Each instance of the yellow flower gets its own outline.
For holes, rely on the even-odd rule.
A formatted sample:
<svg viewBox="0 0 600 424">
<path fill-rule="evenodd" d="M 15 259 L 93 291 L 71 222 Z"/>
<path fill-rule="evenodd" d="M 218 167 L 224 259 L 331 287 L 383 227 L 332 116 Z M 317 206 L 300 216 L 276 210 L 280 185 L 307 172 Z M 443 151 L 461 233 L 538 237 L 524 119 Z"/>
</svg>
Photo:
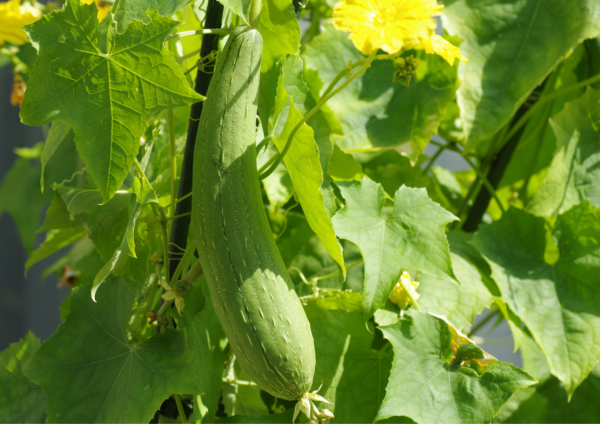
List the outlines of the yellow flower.
<svg viewBox="0 0 600 424">
<path fill-rule="evenodd" d="M 397 283 L 389 297 L 392 302 L 397 304 L 401 309 L 406 309 L 411 303 L 410 298 L 400 283 Z M 415 301 L 419 299 L 419 295 L 416 291 L 419 285 L 419 283 L 415 281 L 411 281 L 410 276 L 408 272 L 403 272 L 401 276 L 401 280 L 410 292 L 410 294 Z"/>
<path fill-rule="evenodd" d="M 183 297 L 187 292 L 189 288 L 188 284 L 181 280 L 177 281 L 172 287 L 163 279 L 161 283 L 163 287 L 166 291 L 161 297 L 165 300 L 174 300 L 177 310 L 181 315 L 185 305 Z"/>
<path fill-rule="evenodd" d="M 99 21 L 102 21 L 107 15 L 111 6 L 112 6 L 112 3 L 105 2 L 104 0 L 83 0 L 81 1 L 85 4 L 91 4 L 95 2 L 98 8 L 98 12 L 97 17 Z"/>
<path fill-rule="evenodd" d="M 424 50 L 429 54 L 436 54 L 441 56 L 451 65 L 453 65 L 456 58 L 466 63 L 468 59 L 461 55 L 459 48 L 453 45 L 439 35 L 434 35 L 429 39 L 424 40 L 415 48 Z"/>
<path fill-rule="evenodd" d="M 334 26 L 337 30 L 351 32 L 349 38 L 363 54 L 368 55 L 380 48 L 390 54 L 394 54 L 403 49 L 414 48 L 422 42 L 431 38 L 436 27 L 436 21 L 432 18 L 440 13 L 443 8 L 436 0 L 342 0 L 335 5 L 332 17 Z"/>
<path fill-rule="evenodd" d="M 28 3 L 20 5 L 20 0 L 9 0 L 8 2 L 0 3 L 0 46 L 7 42 L 21 45 L 27 42 L 27 34 L 22 30 L 22 26 L 33 22 L 41 18 L 42 14 L 40 10 Z"/>
</svg>

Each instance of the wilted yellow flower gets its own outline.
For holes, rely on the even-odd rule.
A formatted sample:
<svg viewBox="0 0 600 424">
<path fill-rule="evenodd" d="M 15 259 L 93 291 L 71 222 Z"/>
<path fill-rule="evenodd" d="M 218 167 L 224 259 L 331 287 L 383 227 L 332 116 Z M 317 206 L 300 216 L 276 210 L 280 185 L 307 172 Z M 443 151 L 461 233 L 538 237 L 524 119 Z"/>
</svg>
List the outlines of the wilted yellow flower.
<svg viewBox="0 0 600 424">
<path fill-rule="evenodd" d="M 408 272 L 403 272 L 401 276 L 401 280 L 410 292 L 410 298 L 400 283 L 397 283 L 389 297 L 392 302 L 397 304 L 401 309 L 406 309 L 411 303 L 411 297 L 416 301 L 419 297 L 419 295 L 416 291 L 419 285 L 419 283 L 415 281 L 411 281 L 410 276 Z"/>
<path fill-rule="evenodd" d="M 20 4 L 20 0 L 11 0 L 0 4 L 0 46 L 7 42 L 21 45 L 27 42 L 27 34 L 22 30 L 22 26 L 33 22 L 41 18 L 42 14 L 40 10 L 28 3 Z"/>
<path fill-rule="evenodd" d="M 464 62 L 468 62 L 468 59 L 461 55 L 459 48 L 453 45 L 439 35 L 434 35 L 429 39 L 424 40 L 415 48 L 424 50 L 429 54 L 437 54 L 444 58 L 450 65 L 454 64 L 456 58 Z"/>
<path fill-rule="evenodd" d="M 444 6 L 438 5 L 436 0 L 342 0 L 335 5 L 332 17 L 334 26 L 338 30 L 351 32 L 349 38 L 363 54 L 368 55 L 380 49 L 390 54 L 394 54 L 403 49 L 414 48 L 422 42 L 431 38 L 434 34 L 436 23 L 432 16 L 439 15 Z"/>
<path fill-rule="evenodd" d="M 106 2 L 103 0 L 83 0 L 81 1 L 85 4 L 91 4 L 95 2 L 97 6 L 98 10 L 98 12 L 97 17 L 99 21 L 103 20 L 107 15 L 111 6 L 112 6 L 112 3 Z"/>
</svg>

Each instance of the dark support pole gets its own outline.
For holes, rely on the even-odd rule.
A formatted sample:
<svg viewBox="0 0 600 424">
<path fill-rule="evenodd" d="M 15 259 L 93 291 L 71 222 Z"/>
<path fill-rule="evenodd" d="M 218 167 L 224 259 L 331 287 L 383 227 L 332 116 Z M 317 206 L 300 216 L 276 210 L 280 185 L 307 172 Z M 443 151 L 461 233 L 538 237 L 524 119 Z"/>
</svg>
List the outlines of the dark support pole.
<svg viewBox="0 0 600 424">
<path fill-rule="evenodd" d="M 523 125 L 506 143 L 499 152 L 493 161 L 487 175 L 487 179 L 495 190 L 497 189 L 517 147 L 520 139 L 527 125 Z M 475 232 L 481 222 L 491 200 L 492 195 L 485 186 L 482 186 L 461 229 L 466 232 Z M 520 119 L 535 103 L 535 101 L 526 101 L 519 109 L 513 118 L 511 123 L 511 127 L 515 125 Z M 545 81 L 533 91 L 529 99 L 537 99 L 543 90 Z"/>
<path fill-rule="evenodd" d="M 204 102 L 193 104 L 191 109 L 179 186 L 178 199 L 192 192 L 194 150 L 200 118 Z M 200 65 L 197 72 L 194 90 L 200 94 L 206 96 L 213 72 L 215 63 L 206 59 L 213 51 L 218 50 L 219 35 L 213 34 L 203 34 L 200 56 Z M 187 215 L 173 220 L 170 250 L 180 254 L 178 247 L 185 248 L 187 244 L 187 238 L 191 217 Z M 205 24 L 205 29 L 220 29 L 223 13 L 223 6 L 216 0 L 208 0 Z M 188 197 L 176 205 L 175 217 L 191 212 L 192 204 L 192 198 Z M 171 277 L 179 263 L 180 255 L 169 254 L 170 267 L 169 272 Z"/>
</svg>

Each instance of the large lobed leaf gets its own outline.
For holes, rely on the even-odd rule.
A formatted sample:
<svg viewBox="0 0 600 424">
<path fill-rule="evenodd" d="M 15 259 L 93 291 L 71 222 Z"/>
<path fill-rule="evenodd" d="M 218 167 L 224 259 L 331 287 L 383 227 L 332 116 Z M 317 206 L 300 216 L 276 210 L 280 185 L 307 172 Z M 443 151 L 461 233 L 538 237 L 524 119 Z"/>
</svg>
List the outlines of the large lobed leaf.
<svg viewBox="0 0 600 424">
<path fill-rule="evenodd" d="M 31 382 L 24 374 L 22 368 L 40 347 L 40 341 L 30 332 L 18 342 L 10 345 L 7 349 L 0 353 L 0 423 L 28 423 L 45 422 L 46 416 L 46 394 L 41 387 Z"/>
<path fill-rule="evenodd" d="M 509 209 L 499 221 L 481 228 L 473 243 L 489 262 L 492 269 L 492 275 L 502 293 L 502 298 L 525 323 L 547 358 L 551 371 L 564 385 L 569 397 L 587 376 L 600 359 L 600 260 L 600 211 L 585 201 L 559 216 L 552 234 L 560 255 L 556 263 L 549 263 L 543 258 L 547 248 L 547 237 L 544 220 L 514 208 Z"/>
<path fill-rule="evenodd" d="M 455 219 L 453 215 L 430 200 L 424 189 L 413 189 L 403 186 L 396 192 L 393 211 L 384 210 L 385 196 L 382 186 L 364 178 L 361 183 L 353 182 L 338 183 L 342 195 L 347 205 L 334 216 L 333 223 L 337 235 L 354 243 L 360 248 L 365 262 L 365 282 L 363 300 L 363 310 L 365 319 L 369 318 L 385 303 L 403 271 L 412 269 L 439 279 L 457 281 L 453 271 L 447 242 L 444 232 L 444 226 Z"/>
<path fill-rule="evenodd" d="M 105 203 L 113 196 L 129 172 L 139 148 L 140 140 L 148 119 L 153 112 L 199 101 L 201 97 L 190 88 L 173 57 L 161 44 L 177 23 L 154 12 L 148 13 L 152 21 L 147 25 L 134 20 L 123 34 L 114 34 L 109 29 L 106 43 L 98 25 L 95 5 L 84 5 L 77 0 L 68 2 L 61 11 L 45 15 L 38 21 L 25 28 L 39 52 L 39 57 L 28 83 L 28 89 L 21 110 L 21 120 L 27 125 L 42 125 L 55 120 L 63 120 L 73 128 L 77 148 L 86 167 L 100 191 Z M 101 44 L 109 44 L 109 51 L 103 52 Z"/>
<path fill-rule="evenodd" d="M 545 77 L 568 52 L 574 46 L 584 39 L 596 36 L 600 33 L 600 25 L 597 16 L 600 11 L 600 4 L 594 0 L 569 1 L 561 0 L 522 0 L 514 1 L 492 0 L 442 0 L 446 7 L 442 16 L 444 25 L 449 32 L 462 38 L 461 51 L 470 61 L 459 65 L 460 87 L 458 91 L 458 101 L 461 111 L 461 118 L 468 145 L 471 149 L 494 134 L 506 124 L 535 87 L 542 83 Z"/>
<path fill-rule="evenodd" d="M 181 331 L 171 330 L 154 336 L 139 346 L 132 348 L 128 343 L 126 331 L 135 291 L 120 278 L 105 284 L 105 289 L 98 294 L 98 303 L 93 302 L 90 295 L 91 285 L 79 286 L 73 290 L 70 300 L 70 312 L 65 322 L 58 330 L 34 355 L 24 369 L 25 374 L 33 381 L 41 385 L 48 395 L 48 422 L 148 422 L 165 399 L 174 393 L 197 393 L 194 370 L 194 356 L 186 345 L 185 335 Z"/>
<path fill-rule="evenodd" d="M 394 361 L 385 397 L 376 419 L 377 421 L 394 416 L 407 416 L 420 423 L 448 422 L 457 423 L 475 423 L 490 422 L 513 392 L 537 382 L 528 374 L 510 364 L 493 360 L 485 369 L 485 373 L 479 375 L 474 369 L 458 364 L 449 364 L 442 359 L 443 352 L 449 349 L 452 338 L 452 334 L 446 322 L 429 314 L 412 310 L 405 318 L 390 326 L 380 327 L 386 337 L 392 344 L 394 351 Z"/>
</svg>

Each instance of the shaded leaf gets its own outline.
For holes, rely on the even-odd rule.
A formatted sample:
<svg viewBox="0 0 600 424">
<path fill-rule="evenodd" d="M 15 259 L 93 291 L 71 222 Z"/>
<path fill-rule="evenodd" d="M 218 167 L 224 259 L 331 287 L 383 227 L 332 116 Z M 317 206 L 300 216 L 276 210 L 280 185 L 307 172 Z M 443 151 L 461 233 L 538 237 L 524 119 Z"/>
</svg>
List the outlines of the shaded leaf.
<svg viewBox="0 0 600 424">
<path fill-rule="evenodd" d="M 31 382 L 22 372 L 22 368 L 32 356 L 40 348 L 40 341 L 30 332 L 18 342 L 10 345 L 7 349 L 0 353 L 0 422 L 7 423 L 34 423 L 45 422 L 46 416 L 46 394 L 41 387 Z"/>
<path fill-rule="evenodd" d="M 45 241 L 34 251 L 28 259 L 25 265 L 25 271 L 27 272 L 32 265 L 53 254 L 84 236 L 87 232 L 80 226 L 51 230 L 47 233 Z"/>
<path fill-rule="evenodd" d="M 385 399 L 377 416 L 377 421 L 394 416 L 407 416 L 418 422 L 490 422 L 513 392 L 536 383 L 534 379 L 524 372 L 508 363 L 493 361 L 485 368 L 485 372 L 480 375 L 473 369 L 459 364 L 451 365 L 444 361 L 441 355 L 450 348 L 452 334 L 447 324 L 442 320 L 423 312 L 412 311 L 396 324 L 380 328 L 394 348 L 394 360 Z"/>
<path fill-rule="evenodd" d="M 362 183 L 352 182 L 342 182 L 338 184 L 347 205 L 333 217 L 334 227 L 338 236 L 354 243 L 360 248 L 365 262 L 365 286 L 363 294 L 363 311 L 365 320 L 371 317 L 384 304 L 403 271 L 408 270 L 417 270 L 434 277 L 451 281 L 457 281 L 453 271 L 447 242 L 443 226 L 457 218 L 429 199 L 424 189 L 414 189 L 402 187 L 396 192 L 394 210 L 384 209 L 385 195 L 381 186 L 367 179 L 363 179 Z"/>
<path fill-rule="evenodd" d="M 391 354 L 371 351 L 374 336 L 372 323 L 367 330 L 361 313 L 355 312 L 348 312 L 341 310 L 324 310 L 313 304 L 305 308 L 314 338 L 317 362 L 312 390 L 316 390 L 323 381 L 323 387 L 318 393 L 333 404 L 322 404 L 317 407 L 330 409 L 335 415 L 335 422 L 346 423 L 360 423 L 373 422 L 384 396 L 384 392 L 391 366 Z"/>
<path fill-rule="evenodd" d="M 219 0 L 219 2 L 233 13 L 242 19 L 245 24 L 250 24 L 249 19 L 249 14 L 250 6 L 253 0 Z"/>
<path fill-rule="evenodd" d="M 564 109 L 551 120 L 551 124 L 557 139 L 557 145 L 554 157 L 545 177 L 527 209 L 532 213 L 539 216 L 555 216 L 566 211 L 575 205 L 587 199 L 594 207 L 600 207 L 600 128 L 600 91 L 596 91 L 590 88 L 582 97 L 566 105 Z"/>
<path fill-rule="evenodd" d="M 573 47 L 584 39 L 597 36 L 600 32 L 600 25 L 596 17 L 600 11 L 600 5 L 594 0 L 571 2 L 560 0 L 534 0 L 522 2 L 487 1 L 481 0 L 444 0 L 445 7 L 443 17 L 444 26 L 451 34 L 460 36 L 464 40 L 460 47 L 463 55 L 469 58 L 469 63 L 459 65 L 459 76 L 462 82 L 458 92 L 458 101 L 461 111 L 461 118 L 469 149 L 473 148 L 494 134 L 506 124 L 532 91 Z"/>
<path fill-rule="evenodd" d="M 73 128 L 77 148 L 86 167 L 101 193 L 104 202 L 108 201 L 119 188 L 130 169 L 140 144 L 140 140 L 150 114 L 156 111 L 195 102 L 201 99 L 189 86 L 171 54 L 161 44 L 177 23 L 150 11 L 152 21 L 147 25 L 137 21 L 132 22 L 124 34 L 114 34 L 111 50 L 104 54 L 100 47 L 102 35 L 99 31 L 95 5 L 84 5 L 76 0 L 67 3 L 61 11 L 48 14 L 26 28 L 40 54 L 29 81 L 27 93 L 21 109 L 21 120 L 28 125 L 42 125 L 53 120 L 63 120 Z"/>
<path fill-rule="evenodd" d="M 194 355 L 196 363 L 196 382 L 201 392 L 202 402 L 208 409 L 207 415 L 203 417 L 203 421 L 212 423 L 217 411 L 221 392 L 225 360 L 228 352 L 226 336 L 215 312 L 208 288 L 203 277 L 191 289 L 185 297 L 185 307 L 182 317 L 186 330 L 188 344 Z"/>
<path fill-rule="evenodd" d="M 157 334 L 142 344 L 134 348 L 130 347 L 125 331 L 134 298 L 134 290 L 120 278 L 105 284 L 105 288 L 98 296 L 98 303 L 93 302 L 90 295 L 91 285 L 81 286 L 74 289 L 70 300 L 70 312 L 65 323 L 58 330 L 36 353 L 25 368 L 25 374 L 35 382 L 42 385 L 48 394 L 48 422 L 148 422 L 165 399 L 174 393 L 184 394 L 197 392 L 194 376 L 194 358 L 186 343 L 184 333 L 174 330 Z M 68 381 L 68 386 L 62 383 Z"/>
<path fill-rule="evenodd" d="M 47 163 L 60 144 L 66 137 L 70 136 L 71 141 L 73 137 L 70 133 L 71 129 L 67 123 L 59 120 L 52 123 L 46 140 L 44 144 L 43 150 L 40 158 L 42 167 L 41 172 L 41 191 L 44 192 L 44 170 Z"/>
<path fill-rule="evenodd" d="M 544 257 L 547 241 L 544 220 L 511 207 L 498 222 L 482 227 L 472 242 L 489 262 L 492 269 L 492 275 L 502 293 L 502 298 L 523 321 L 546 356 L 553 374 L 561 380 L 570 397 L 600 359 L 600 287 L 598 278 L 600 250 L 600 211 L 584 202 L 559 216 L 552 236 L 560 252 L 559 260 L 552 264 L 547 263 Z"/>
</svg>

